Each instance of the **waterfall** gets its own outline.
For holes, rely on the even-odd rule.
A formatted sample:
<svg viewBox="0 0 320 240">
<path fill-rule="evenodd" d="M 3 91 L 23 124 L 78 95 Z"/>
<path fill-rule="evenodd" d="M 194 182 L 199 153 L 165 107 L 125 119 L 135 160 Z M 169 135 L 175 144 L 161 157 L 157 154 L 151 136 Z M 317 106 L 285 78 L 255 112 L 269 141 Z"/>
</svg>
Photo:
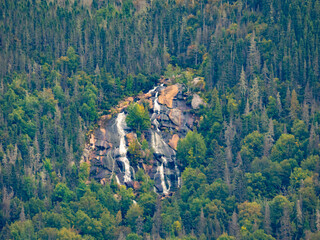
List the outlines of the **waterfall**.
<svg viewBox="0 0 320 240">
<path fill-rule="evenodd" d="M 165 183 L 164 166 L 165 164 L 166 166 L 167 160 L 165 156 L 162 156 L 161 158 L 162 162 L 161 164 L 157 163 L 158 164 L 157 169 L 157 173 L 155 174 L 160 176 L 161 184 L 163 191 L 164 194 L 166 194 L 169 192 L 170 188 L 170 185 L 168 189 Z M 152 146 L 156 154 L 157 153 L 161 153 L 160 146 L 164 146 L 162 145 L 165 144 L 161 138 L 161 137 L 157 132 L 153 132 L 152 135 Z"/>
<path fill-rule="evenodd" d="M 160 131 L 158 127 L 159 123 L 158 124 L 157 118 L 159 115 L 161 110 L 161 106 L 158 102 L 158 92 L 156 92 L 154 102 L 153 113 L 151 119 L 155 127 L 157 132 L 152 132 L 152 146 L 156 154 L 157 153 L 161 153 L 161 148 L 163 148 L 166 144 L 158 133 Z M 155 174 L 160 176 L 161 184 L 163 191 L 164 195 L 168 193 L 170 189 L 170 184 L 168 189 L 165 182 L 164 166 L 167 164 L 167 160 L 164 155 L 161 158 L 162 162 L 161 164 L 157 163 L 158 164 L 157 169 L 157 173 Z"/>
<path fill-rule="evenodd" d="M 156 113 L 157 115 L 160 114 L 161 108 L 159 103 L 158 102 L 158 91 L 155 96 L 154 105 L 153 111 L 155 115 Z"/>
<path fill-rule="evenodd" d="M 117 175 L 115 175 L 116 181 L 118 185 L 122 185 L 121 184 Z"/>
<path fill-rule="evenodd" d="M 159 122 L 157 121 L 157 117 L 159 116 L 161 109 L 161 107 L 159 103 L 158 102 L 158 92 L 156 92 L 155 96 L 153 109 L 153 113 L 151 117 L 151 120 L 153 124 L 156 128 L 157 131 L 160 132 L 159 127 Z"/>
<path fill-rule="evenodd" d="M 181 186 L 181 175 L 176 158 L 176 153 L 173 146 L 169 144 L 173 134 L 178 134 L 180 138 L 183 138 L 188 130 L 187 128 L 181 130 L 175 127 L 170 115 L 170 109 L 165 105 L 160 104 L 159 98 L 165 88 L 163 84 L 156 86 L 152 89 L 140 99 L 140 95 L 136 100 L 146 99 L 148 101 L 152 101 L 153 106 L 149 114 L 152 126 L 152 128 L 144 132 L 144 138 L 148 143 L 154 154 L 153 161 L 149 158 L 151 152 L 144 150 L 142 158 L 146 157 L 144 162 L 139 161 L 137 166 L 130 166 L 130 159 L 128 153 L 129 148 L 127 144 L 126 134 L 130 132 L 135 137 L 134 131 L 128 128 L 126 124 L 126 113 L 118 113 L 115 117 L 105 121 L 101 121 L 102 125 L 95 131 L 90 144 L 85 150 L 88 149 L 85 157 L 90 158 L 91 164 L 91 176 L 97 180 L 101 180 L 105 178 L 112 180 L 113 176 L 118 184 L 124 184 L 130 187 L 136 187 L 135 181 L 135 171 L 142 168 L 155 182 L 155 192 L 166 195 L 175 190 Z M 180 97 L 174 98 L 176 108 L 182 111 L 189 108 Z M 166 100 L 167 90 L 163 94 Z M 187 115 L 191 120 L 191 116 Z"/>
<path fill-rule="evenodd" d="M 127 182 L 131 181 L 130 163 L 127 157 L 127 149 L 125 139 L 125 133 L 124 128 L 126 125 L 126 124 L 125 120 L 126 116 L 124 112 L 120 113 L 119 113 L 116 120 L 117 129 L 119 134 L 120 140 L 119 148 L 120 160 L 124 165 L 125 167 L 124 182 Z"/>
<path fill-rule="evenodd" d="M 161 158 L 163 161 L 160 166 L 157 167 L 157 172 L 160 176 L 161 182 L 161 184 L 163 191 L 164 194 L 168 194 L 168 193 L 170 189 L 170 181 L 169 183 L 169 187 L 168 189 L 165 183 L 164 167 L 164 163 L 165 165 L 167 160 L 163 157 Z"/>
<path fill-rule="evenodd" d="M 179 170 L 177 165 L 175 161 L 175 169 L 177 177 L 177 183 L 178 187 L 181 187 L 181 183 L 180 170 Z"/>
</svg>

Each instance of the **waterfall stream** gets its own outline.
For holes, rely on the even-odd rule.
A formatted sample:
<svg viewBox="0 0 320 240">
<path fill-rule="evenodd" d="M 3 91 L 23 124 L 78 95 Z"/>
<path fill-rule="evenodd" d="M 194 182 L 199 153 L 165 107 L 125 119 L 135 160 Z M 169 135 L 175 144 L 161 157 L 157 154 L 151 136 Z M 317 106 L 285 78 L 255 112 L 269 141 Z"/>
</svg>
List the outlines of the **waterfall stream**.
<svg viewBox="0 0 320 240">
<path fill-rule="evenodd" d="M 159 128 L 159 124 L 157 120 L 157 118 L 160 114 L 161 108 L 160 104 L 158 102 L 158 90 L 155 95 L 153 110 L 153 114 L 152 115 L 151 120 L 156 129 L 157 132 L 152 132 L 152 146 L 156 154 L 162 154 L 161 149 L 162 148 L 166 146 L 166 144 L 159 134 L 157 133 L 160 132 Z M 162 160 L 161 165 L 158 161 L 157 166 L 157 171 L 155 177 L 158 175 L 160 177 L 162 189 L 164 194 L 168 193 L 170 189 L 170 183 L 168 180 L 169 186 L 169 188 L 167 188 L 165 180 L 164 166 L 167 164 L 167 160 L 165 156 L 162 156 L 161 159 Z M 156 91 L 157 88 L 154 88 L 153 91 Z"/>
<path fill-rule="evenodd" d="M 125 120 L 126 116 L 124 112 L 120 113 L 119 113 L 116 120 L 117 129 L 119 134 L 120 140 L 119 148 L 120 160 L 124 164 L 125 168 L 124 178 L 124 182 L 128 182 L 131 181 L 130 163 L 127 157 L 127 149 L 125 139 L 125 133 L 124 128 L 126 125 L 126 124 Z"/>
<path fill-rule="evenodd" d="M 148 101 L 152 101 L 153 105 L 149 115 L 152 127 L 143 133 L 144 138 L 153 150 L 153 156 L 149 156 L 151 152 L 141 149 L 141 154 L 149 154 L 141 157 L 135 166 L 130 162 L 131 155 L 128 152 L 130 139 L 137 138 L 136 133 L 131 129 L 127 127 L 125 109 L 114 117 L 104 123 L 94 133 L 92 144 L 88 146 L 88 153 L 86 157 L 91 159 L 91 175 L 97 180 L 105 183 L 107 179 L 111 180 L 114 176 L 117 183 L 126 185 L 128 187 L 136 188 L 140 186 L 135 181 L 135 170 L 142 169 L 154 180 L 155 192 L 166 195 L 175 190 L 181 185 L 180 171 L 176 159 L 176 154 L 175 149 L 172 144 L 173 134 L 179 134 L 179 137 L 183 138 L 188 130 L 178 128 L 176 124 L 173 122 L 170 114 L 178 109 L 181 112 L 187 109 L 184 101 L 180 96 L 174 99 L 174 108 L 170 108 L 165 104 L 159 100 L 162 90 L 168 88 L 161 85 L 155 87 L 142 96 Z M 133 101 L 140 103 L 141 99 L 138 98 Z M 164 94 L 162 95 L 164 101 L 168 101 Z"/>
</svg>

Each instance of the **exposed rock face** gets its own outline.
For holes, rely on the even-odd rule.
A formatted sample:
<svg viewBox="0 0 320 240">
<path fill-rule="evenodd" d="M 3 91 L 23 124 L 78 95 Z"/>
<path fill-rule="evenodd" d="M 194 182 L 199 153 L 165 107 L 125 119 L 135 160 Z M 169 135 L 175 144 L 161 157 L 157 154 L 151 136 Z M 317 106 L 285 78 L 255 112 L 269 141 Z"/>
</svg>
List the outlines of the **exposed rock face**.
<svg viewBox="0 0 320 240">
<path fill-rule="evenodd" d="M 188 131 L 192 130 L 195 119 L 190 112 L 192 107 L 187 105 L 183 86 L 178 84 L 166 87 L 162 84 L 149 91 L 148 93 L 140 95 L 134 99 L 133 98 L 127 99 L 116 107 L 115 113 L 112 117 L 108 115 L 103 116 L 99 123 L 99 128 L 94 131 L 84 151 L 83 160 L 91 162 L 91 177 L 104 184 L 114 176 L 119 184 L 123 184 L 136 189 L 140 187 L 135 180 L 135 172 L 138 168 L 142 168 L 155 182 L 155 191 L 160 194 L 168 194 L 177 189 L 180 185 L 180 171 L 176 161 L 176 150 L 179 139 L 185 137 Z M 127 155 L 127 151 L 129 144 L 138 137 L 131 129 L 127 127 L 125 121 L 126 115 L 124 109 L 132 101 L 148 101 L 151 107 L 150 116 L 152 127 L 148 131 L 144 132 L 144 136 L 153 152 L 153 156 L 149 155 L 148 162 L 138 160 L 133 165 L 131 154 Z M 121 109 L 122 112 L 116 114 Z M 142 158 L 146 155 L 141 154 Z M 148 148 L 149 154 L 151 153 Z"/>
<path fill-rule="evenodd" d="M 179 88 L 178 85 L 172 85 L 167 87 L 163 90 L 162 90 L 158 100 L 160 104 L 165 105 L 169 108 L 172 108 L 173 104 L 172 105 L 173 99 L 178 93 L 179 92 Z"/>
<path fill-rule="evenodd" d="M 178 134 L 174 134 L 171 139 L 170 138 L 168 145 L 169 143 L 169 146 L 173 148 L 175 150 L 177 150 L 177 147 L 179 139 L 180 139 Z"/>
<path fill-rule="evenodd" d="M 127 134 L 126 137 L 128 144 L 132 143 L 136 138 L 137 140 L 137 135 L 135 133 L 131 132 Z"/>
<path fill-rule="evenodd" d="M 205 83 L 204 78 L 200 77 L 197 77 L 192 80 L 192 85 L 197 88 L 201 90 L 204 90 L 205 86 Z"/>
<path fill-rule="evenodd" d="M 193 109 L 198 109 L 200 105 L 205 105 L 205 103 L 198 94 L 194 94 L 193 97 L 191 104 Z"/>
<path fill-rule="evenodd" d="M 169 117 L 170 119 L 175 125 L 180 126 L 182 122 L 182 111 L 180 109 L 176 108 L 175 109 L 171 109 L 169 113 Z"/>
</svg>

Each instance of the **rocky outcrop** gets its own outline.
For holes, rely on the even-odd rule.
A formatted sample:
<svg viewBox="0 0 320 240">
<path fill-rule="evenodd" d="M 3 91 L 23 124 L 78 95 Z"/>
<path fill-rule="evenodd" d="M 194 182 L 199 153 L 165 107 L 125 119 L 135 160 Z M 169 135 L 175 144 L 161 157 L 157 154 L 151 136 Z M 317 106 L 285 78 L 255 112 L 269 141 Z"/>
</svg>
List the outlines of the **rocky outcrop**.
<svg viewBox="0 0 320 240">
<path fill-rule="evenodd" d="M 204 78 L 200 77 L 197 77 L 193 79 L 192 82 L 193 87 L 200 90 L 204 90 L 205 86 L 205 83 Z"/>
<path fill-rule="evenodd" d="M 199 105 L 206 105 L 206 104 L 203 100 L 198 94 L 194 94 L 193 97 L 191 104 L 191 105 L 193 109 L 197 109 L 201 106 Z"/>
<path fill-rule="evenodd" d="M 182 111 L 180 109 L 176 108 L 175 109 L 171 109 L 169 113 L 169 117 L 172 122 L 176 125 L 180 127 L 182 123 Z"/>
<path fill-rule="evenodd" d="M 165 105 L 169 108 L 172 108 L 173 104 L 172 105 L 173 99 L 178 93 L 179 92 L 179 88 L 178 85 L 172 85 L 165 88 L 165 89 L 161 91 L 158 102 L 163 105 Z"/>
<path fill-rule="evenodd" d="M 186 88 L 179 84 L 168 86 L 163 84 L 149 91 L 134 98 L 128 98 L 113 109 L 109 115 L 104 115 L 99 122 L 99 127 L 91 133 L 90 139 L 83 152 L 83 160 L 91 162 L 90 177 L 104 184 L 109 181 L 114 177 L 119 184 L 124 184 L 135 189 L 140 188 L 139 184 L 135 179 L 135 172 L 139 169 L 143 169 L 155 183 L 155 189 L 157 193 L 166 195 L 178 188 L 180 184 L 180 171 L 175 156 L 179 139 L 185 137 L 188 131 L 192 130 L 195 120 L 191 106 L 187 104 L 187 100 Z M 149 148 L 143 151 L 138 149 L 137 152 L 142 154 L 127 153 L 130 144 L 136 139 L 140 141 L 140 144 L 136 146 L 142 148 L 141 138 L 137 139 L 137 135 L 125 124 L 126 113 L 125 108 L 132 102 L 142 103 L 143 101 L 149 103 L 150 109 L 150 118 L 152 125 L 151 129 L 143 133 L 143 136 L 149 144 Z M 200 100 L 196 98 L 196 107 L 204 103 Z"/>
<path fill-rule="evenodd" d="M 170 138 L 168 145 L 169 143 L 169 146 L 175 150 L 177 150 L 177 147 L 179 139 L 180 139 L 178 134 L 174 134 L 171 139 Z"/>
<path fill-rule="evenodd" d="M 132 143 L 136 138 L 137 140 L 137 135 L 133 132 L 129 132 L 131 133 L 126 134 L 126 137 L 128 144 Z"/>
</svg>

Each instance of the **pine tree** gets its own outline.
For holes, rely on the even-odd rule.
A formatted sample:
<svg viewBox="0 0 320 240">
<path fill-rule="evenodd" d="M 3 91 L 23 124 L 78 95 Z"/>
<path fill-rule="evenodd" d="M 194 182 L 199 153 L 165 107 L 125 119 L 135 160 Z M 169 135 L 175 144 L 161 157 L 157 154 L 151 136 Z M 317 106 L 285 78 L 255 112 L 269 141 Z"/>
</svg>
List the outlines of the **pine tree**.
<svg viewBox="0 0 320 240">
<path fill-rule="evenodd" d="M 269 71 L 267 65 L 267 64 L 268 63 L 264 62 L 262 70 L 263 81 L 265 85 L 266 91 L 268 96 L 272 96 L 273 94 L 272 92 L 273 90 L 270 83 Z"/>
<path fill-rule="evenodd" d="M 312 89 L 311 91 L 309 83 L 308 81 L 304 91 L 305 92 L 304 96 L 304 100 L 306 104 L 311 104 L 313 99 Z"/>
<path fill-rule="evenodd" d="M 285 100 L 285 106 L 284 104 L 285 110 L 285 111 L 289 113 L 290 112 L 290 108 L 291 104 L 290 106 L 291 100 L 291 92 L 289 86 L 287 88 Z"/>
<path fill-rule="evenodd" d="M 249 50 L 248 63 L 249 75 L 252 79 L 254 73 L 259 73 L 261 65 L 260 62 L 260 54 L 257 48 L 256 43 L 255 36 L 255 32 L 253 31 L 250 42 Z"/>
<path fill-rule="evenodd" d="M 229 168 L 226 160 L 225 165 L 224 178 L 229 190 L 229 194 L 230 192 L 231 194 L 232 188 L 230 180 L 230 173 Z"/>
<path fill-rule="evenodd" d="M 302 118 L 306 123 L 308 127 L 309 124 L 310 117 L 309 114 L 309 106 L 306 102 L 306 100 L 304 100 L 302 111 Z"/>
<path fill-rule="evenodd" d="M 282 240 L 291 240 L 292 238 L 292 230 L 291 226 L 289 210 L 287 206 L 284 206 L 283 210 L 283 214 L 280 221 L 281 225 L 280 230 L 280 235 Z"/>
<path fill-rule="evenodd" d="M 125 240 L 126 238 L 123 232 L 122 231 L 119 233 L 118 240 Z"/>
<path fill-rule="evenodd" d="M 261 118 L 261 130 L 262 132 L 266 132 L 268 129 L 269 119 L 265 108 L 264 106 L 262 111 Z"/>
<path fill-rule="evenodd" d="M 255 110 L 259 105 L 259 92 L 258 79 L 256 78 L 254 78 L 252 87 L 250 93 L 250 98 L 252 105 L 252 109 Z"/>
<path fill-rule="evenodd" d="M 265 135 L 264 140 L 264 156 L 269 156 L 271 148 L 272 148 L 274 141 L 274 126 L 273 121 L 271 118 L 269 121 L 269 127 L 268 131 Z"/>
<path fill-rule="evenodd" d="M 7 187 L 4 187 L 2 193 L 2 206 L 3 212 L 5 219 L 9 220 L 10 219 L 11 205 L 10 207 L 11 200 L 14 194 L 13 192 L 9 193 L 8 192 L 6 188 Z"/>
<path fill-rule="evenodd" d="M 246 181 L 245 176 L 243 171 L 239 169 L 236 169 L 235 172 L 235 176 L 233 181 L 234 189 L 234 194 L 236 198 L 239 202 L 243 202 L 245 200 L 246 196 Z"/>
<path fill-rule="evenodd" d="M 270 209 L 269 204 L 266 200 L 265 205 L 264 221 L 264 222 L 263 226 L 265 231 L 267 234 L 271 234 L 272 232 L 271 224 L 270 213 Z"/>
<path fill-rule="evenodd" d="M 201 209 L 198 225 L 198 236 L 202 236 L 200 235 L 204 234 L 206 227 L 206 220 L 204 216 L 203 208 L 201 208 Z"/>
<path fill-rule="evenodd" d="M 276 99 L 277 103 L 277 107 L 279 115 L 279 118 L 281 114 L 283 109 L 282 110 L 282 105 L 280 95 L 278 91 L 277 93 L 277 98 Z"/>
<path fill-rule="evenodd" d="M 226 158 L 228 163 L 231 164 L 232 162 L 233 157 L 232 154 L 232 150 L 231 143 L 229 139 L 227 139 L 226 142 L 227 147 L 225 149 Z"/>
<path fill-rule="evenodd" d="M 319 233 L 320 230 L 320 212 L 318 208 L 316 211 L 316 228 Z"/>
<path fill-rule="evenodd" d="M 245 110 L 244 115 L 247 116 L 250 114 L 250 106 L 249 99 L 247 98 Z"/>
<path fill-rule="evenodd" d="M 240 74 L 239 89 L 242 97 L 245 97 L 247 93 L 247 82 L 244 69 L 242 65 L 241 76 Z"/>
<path fill-rule="evenodd" d="M 291 100 L 290 111 L 290 115 L 293 120 L 297 119 L 300 111 L 300 107 L 299 102 L 297 98 L 297 94 L 295 90 L 293 90 L 292 93 Z"/>
<path fill-rule="evenodd" d="M 19 214 L 19 219 L 22 223 L 23 222 L 26 220 L 24 207 L 22 204 L 20 215 Z"/>
<path fill-rule="evenodd" d="M 238 217 L 236 212 L 234 211 L 232 215 L 231 221 L 229 223 L 229 234 L 233 236 L 238 237 L 240 232 L 240 230 L 238 222 Z"/>
<path fill-rule="evenodd" d="M 157 201 L 156 206 L 156 210 L 153 217 L 153 224 L 151 233 L 152 235 L 152 239 L 155 240 L 160 239 L 160 235 L 161 221 L 161 205 L 160 198 L 158 198 Z"/>
<path fill-rule="evenodd" d="M 141 216 L 138 216 L 137 220 L 136 218 L 136 232 L 139 236 L 140 235 L 143 233 L 143 221 Z"/>
<path fill-rule="evenodd" d="M 219 220 L 215 217 L 214 220 L 214 235 L 216 239 L 221 235 L 221 228 Z"/>
<path fill-rule="evenodd" d="M 301 201 L 299 198 L 296 203 L 296 211 L 297 226 L 298 230 L 300 233 L 300 237 L 302 233 L 303 232 L 302 227 L 303 229 L 303 219 L 302 206 Z"/>
<path fill-rule="evenodd" d="M 315 148 L 316 150 L 316 138 L 315 127 L 313 123 L 311 126 L 309 138 L 308 149 L 308 150 L 311 154 L 314 150 Z"/>
</svg>

